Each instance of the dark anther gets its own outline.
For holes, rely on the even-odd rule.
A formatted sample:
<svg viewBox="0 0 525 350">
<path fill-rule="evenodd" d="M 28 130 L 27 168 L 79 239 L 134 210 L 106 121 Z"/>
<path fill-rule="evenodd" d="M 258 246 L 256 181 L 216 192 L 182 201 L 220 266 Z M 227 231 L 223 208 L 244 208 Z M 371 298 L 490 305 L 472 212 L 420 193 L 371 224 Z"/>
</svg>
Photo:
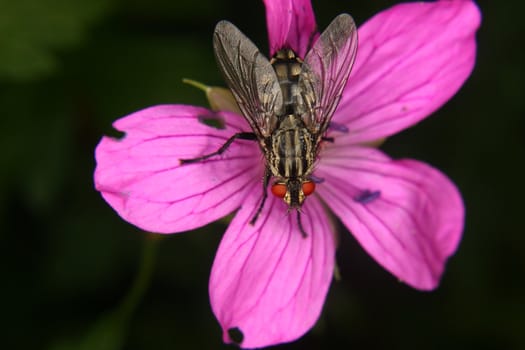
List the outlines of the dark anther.
<svg viewBox="0 0 525 350">
<path fill-rule="evenodd" d="M 242 332 L 239 328 L 235 327 L 228 329 L 228 335 L 232 342 L 238 345 L 239 345 L 243 342 L 244 336 Z"/>
<path fill-rule="evenodd" d="M 312 175 L 311 176 L 310 174 L 309 179 L 312 181 L 317 184 L 323 183 L 326 180 L 323 178 Z"/>
<path fill-rule="evenodd" d="M 208 113 L 210 114 L 203 115 L 199 115 L 198 118 L 199 122 L 208 126 L 218 129 L 225 129 L 225 123 L 222 117 L 219 115 L 215 113 Z"/>
<path fill-rule="evenodd" d="M 320 139 L 323 141 L 329 142 L 332 143 L 334 142 L 334 138 L 332 137 L 326 137 L 324 136 Z"/>
<path fill-rule="evenodd" d="M 380 197 L 381 192 L 377 190 L 377 191 L 364 190 L 363 192 L 362 192 L 358 195 L 354 197 L 354 201 L 355 201 L 362 204 L 366 204 L 371 202 L 375 200 Z"/>
<path fill-rule="evenodd" d="M 336 123 L 335 124 L 332 120 L 327 127 L 332 130 L 341 132 L 346 133 L 349 131 L 348 127 L 342 124 Z"/>
</svg>

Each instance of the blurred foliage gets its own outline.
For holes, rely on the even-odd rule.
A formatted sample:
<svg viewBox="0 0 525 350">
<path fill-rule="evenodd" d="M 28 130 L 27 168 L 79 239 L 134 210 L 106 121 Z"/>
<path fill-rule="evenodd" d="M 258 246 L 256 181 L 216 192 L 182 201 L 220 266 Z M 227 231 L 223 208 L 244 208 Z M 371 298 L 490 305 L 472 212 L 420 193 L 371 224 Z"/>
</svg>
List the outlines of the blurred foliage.
<svg viewBox="0 0 525 350">
<path fill-rule="evenodd" d="M 0 0 L 0 78 L 9 78 L 15 80 L 23 80 L 34 79 L 54 73 L 60 64 L 55 51 L 80 44 L 85 37 L 93 23 L 102 18 L 110 9 L 113 1 L 109 0 L 47 0 L 43 1 L 27 0 Z"/>
<path fill-rule="evenodd" d="M 211 33 L 218 19 L 232 20 L 262 48 L 266 47 L 266 31 L 262 1 L 84 0 L 0 0 L 0 150 L 0 254 L 2 329 L 2 347 L 18 349 L 131 349 L 222 348 L 220 329 L 210 309 L 206 284 L 216 248 L 227 225 L 224 220 L 191 233 L 168 236 L 159 242 L 151 279 L 129 312 L 121 312 L 144 265 L 141 256 L 149 236 L 121 220 L 93 189 L 94 149 L 102 134 L 116 135 L 110 124 L 117 118 L 147 106 L 164 103 L 206 104 L 204 93 L 181 82 L 184 77 L 212 85 L 223 85 L 211 50 Z M 521 18 L 522 2 L 516 1 L 481 3 L 485 21 L 479 33 L 479 53 L 476 71 L 458 95 L 427 121 L 392 138 L 382 146 L 391 156 L 423 159 L 445 171 L 462 189 L 467 209 L 467 226 L 462 246 L 450 262 L 441 287 L 433 293 L 420 293 L 400 284 L 372 260 L 342 228 L 338 260 L 342 280 L 333 284 L 320 321 L 309 334 L 295 343 L 277 347 L 285 349 L 311 349 L 337 347 L 377 349 L 525 349 L 525 259 L 522 251 L 525 241 L 521 219 L 523 209 L 524 99 L 520 96 L 525 89 L 524 50 L 515 42 L 525 34 Z M 359 24 L 397 1 L 312 1 L 321 28 L 340 12 L 351 12 Z"/>
</svg>

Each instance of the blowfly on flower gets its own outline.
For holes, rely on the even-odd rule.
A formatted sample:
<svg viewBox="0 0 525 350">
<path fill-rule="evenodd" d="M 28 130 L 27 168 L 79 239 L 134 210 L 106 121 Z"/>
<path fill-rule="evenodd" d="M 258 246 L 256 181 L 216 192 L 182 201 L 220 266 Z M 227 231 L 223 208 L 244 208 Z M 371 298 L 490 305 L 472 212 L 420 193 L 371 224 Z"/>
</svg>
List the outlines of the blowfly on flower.
<svg viewBox="0 0 525 350">
<path fill-rule="evenodd" d="M 317 179 L 312 175 L 322 141 L 334 141 L 325 135 L 350 73 L 357 52 L 357 30 L 351 15 L 341 14 L 335 18 L 315 42 L 303 60 L 291 48 L 285 47 L 278 50 L 270 60 L 263 56 L 253 43 L 236 27 L 228 21 L 220 21 L 214 30 L 213 43 L 216 59 L 228 85 L 232 92 L 239 107 L 252 130 L 251 132 L 240 132 L 233 135 L 216 151 L 193 159 L 181 159 L 182 164 L 199 162 L 221 154 L 237 139 L 257 140 L 266 162 L 263 183 L 263 194 L 258 208 L 250 224 L 254 224 L 262 209 L 267 198 L 267 188 L 272 178 L 275 178 L 271 188 L 272 194 L 283 199 L 287 203 L 289 210 L 296 209 L 298 226 L 303 236 L 307 235 L 301 223 L 300 209 L 306 197 L 314 192 Z"/>
</svg>

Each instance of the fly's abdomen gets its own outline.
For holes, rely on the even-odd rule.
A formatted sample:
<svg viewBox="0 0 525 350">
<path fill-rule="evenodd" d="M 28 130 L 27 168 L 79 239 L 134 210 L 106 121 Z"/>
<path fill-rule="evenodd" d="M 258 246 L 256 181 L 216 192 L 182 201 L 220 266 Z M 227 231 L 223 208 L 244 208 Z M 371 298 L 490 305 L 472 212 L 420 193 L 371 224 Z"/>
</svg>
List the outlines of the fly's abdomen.
<svg viewBox="0 0 525 350">
<path fill-rule="evenodd" d="M 298 92 L 298 82 L 301 71 L 302 62 L 297 58 L 292 50 L 284 49 L 286 50 L 281 50 L 276 53 L 271 62 L 276 74 L 282 92 L 283 100 L 283 115 L 299 114 L 302 112 L 297 110 L 299 93 Z"/>
</svg>

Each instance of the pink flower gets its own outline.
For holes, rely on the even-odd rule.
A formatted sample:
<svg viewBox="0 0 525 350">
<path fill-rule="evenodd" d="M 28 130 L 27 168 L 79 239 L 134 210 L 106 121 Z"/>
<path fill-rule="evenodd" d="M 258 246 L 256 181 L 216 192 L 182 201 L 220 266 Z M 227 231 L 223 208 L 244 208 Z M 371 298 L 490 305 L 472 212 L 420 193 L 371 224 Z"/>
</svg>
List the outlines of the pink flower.
<svg viewBox="0 0 525 350">
<path fill-rule="evenodd" d="M 217 150 L 233 133 L 251 131 L 244 118 L 232 112 L 213 112 L 205 108 L 183 105 L 160 105 L 138 111 L 115 122 L 114 127 L 127 135 L 120 140 L 104 137 L 96 149 L 97 167 L 95 173 L 96 188 L 121 217 L 144 230 L 161 233 L 176 233 L 200 227 L 238 210 L 224 235 L 217 252 L 210 277 L 209 291 L 213 311 L 221 325 L 225 342 L 236 342 L 245 348 L 260 347 L 295 340 L 311 328 L 318 318 L 332 278 L 335 255 L 334 233 L 326 208 L 332 210 L 372 257 L 401 281 L 419 290 L 432 290 L 438 285 L 447 259 L 457 248 L 464 225 L 464 208 L 458 189 L 445 175 L 427 164 L 409 159 L 393 160 L 378 149 L 366 146 L 372 141 L 387 137 L 415 124 L 432 113 L 454 95 L 473 70 L 476 51 L 475 34 L 480 22 L 480 11 L 471 0 L 402 3 L 378 14 L 361 26 L 358 31 L 359 43 L 356 61 L 340 102 L 332 121 L 347 128 L 348 132 L 328 131 L 336 142 L 324 143 L 314 175 L 324 180 L 304 203 L 302 210 L 303 226 L 309 234 L 305 239 L 299 232 L 295 215 L 287 215 L 287 205 L 279 198 L 269 197 L 255 225 L 249 223 L 257 209 L 262 194 L 261 181 L 265 165 L 257 142 L 236 139 L 225 153 L 202 162 L 180 165 L 179 160 L 197 157 Z M 317 26 L 309 0 L 265 0 L 271 55 L 283 47 L 290 47 L 302 58 L 308 50 Z M 202 124 L 201 117 L 221 116 L 226 126 L 221 129 Z"/>
</svg>

